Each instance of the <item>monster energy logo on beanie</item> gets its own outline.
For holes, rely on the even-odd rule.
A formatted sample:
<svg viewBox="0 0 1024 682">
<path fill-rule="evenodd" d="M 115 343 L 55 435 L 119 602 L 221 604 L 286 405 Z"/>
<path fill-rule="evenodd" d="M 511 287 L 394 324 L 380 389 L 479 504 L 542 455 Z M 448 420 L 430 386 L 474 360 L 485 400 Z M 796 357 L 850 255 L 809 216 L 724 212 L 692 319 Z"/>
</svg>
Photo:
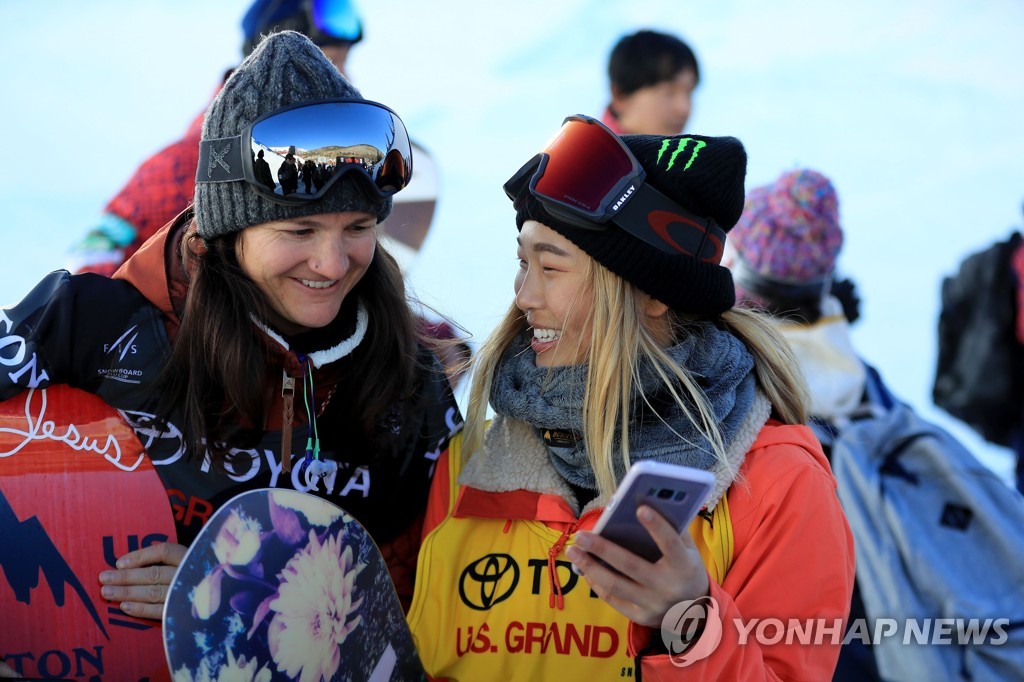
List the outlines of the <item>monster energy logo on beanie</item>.
<svg viewBox="0 0 1024 682">
<path fill-rule="evenodd" d="M 677 141 L 676 148 L 672 153 L 667 164 L 666 171 L 671 170 L 675 162 L 676 158 L 687 146 L 694 139 L 690 137 L 683 137 L 681 138 L 666 138 L 662 140 L 661 146 L 658 152 L 656 164 L 660 165 L 663 155 L 671 145 L 674 139 Z M 692 154 L 683 169 L 684 172 L 689 169 L 692 164 L 697 157 L 701 149 L 706 146 L 706 142 L 697 139 Z"/>
</svg>

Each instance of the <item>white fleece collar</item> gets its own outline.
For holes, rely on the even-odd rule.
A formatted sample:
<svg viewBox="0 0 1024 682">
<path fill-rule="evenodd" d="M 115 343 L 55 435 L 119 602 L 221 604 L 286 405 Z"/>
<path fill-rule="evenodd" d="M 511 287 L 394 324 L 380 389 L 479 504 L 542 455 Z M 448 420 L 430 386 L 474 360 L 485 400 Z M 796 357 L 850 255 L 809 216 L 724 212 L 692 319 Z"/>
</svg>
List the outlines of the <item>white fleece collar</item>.
<svg viewBox="0 0 1024 682">
<path fill-rule="evenodd" d="M 368 312 L 363 302 L 357 300 L 356 327 L 351 336 L 332 347 L 323 350 L 311 352 L 308 356 L 314 367 L 318 369 L 325 365 L 336 361 L 350 354 L 363 340 L 368 329 Z M 287 351 L 291 350 L 289 345 L 282 336 L 262 323 L 254 320 L 261 330 L 274 340 Z"/>
</svg>

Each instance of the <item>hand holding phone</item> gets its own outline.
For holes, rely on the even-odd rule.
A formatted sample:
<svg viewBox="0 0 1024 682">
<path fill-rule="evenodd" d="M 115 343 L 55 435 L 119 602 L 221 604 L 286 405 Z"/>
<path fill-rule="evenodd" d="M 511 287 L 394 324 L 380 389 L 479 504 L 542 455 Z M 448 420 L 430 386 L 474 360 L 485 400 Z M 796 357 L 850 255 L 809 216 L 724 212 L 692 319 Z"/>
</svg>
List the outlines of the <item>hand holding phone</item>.
<svg viewBox="0 0 1024 682">
<path fill-rule="evenodd" d="M 661 558 L 661 552 L 654 540 L 636 517 L 638 506 L 649 505 L 670 522 L 679 534 L 684 532 L 696 514 L 705 503 L 715 484 L 715 476 L 708 471 L 679 465 L 644 460 L 634 464 L 629 470 L 596 524 L 594 532 L 652 563 Z"/>
</svg>

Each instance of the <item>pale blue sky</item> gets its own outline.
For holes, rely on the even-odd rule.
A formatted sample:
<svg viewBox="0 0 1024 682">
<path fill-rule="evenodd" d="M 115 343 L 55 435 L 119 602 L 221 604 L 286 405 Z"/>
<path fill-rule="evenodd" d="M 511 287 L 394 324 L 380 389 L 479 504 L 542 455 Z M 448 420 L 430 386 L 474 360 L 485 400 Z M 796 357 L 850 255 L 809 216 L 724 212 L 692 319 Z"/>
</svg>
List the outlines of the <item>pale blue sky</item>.
<svg viewBox="0 0 1024 682">
<path fill-rule="evenodd" d="M 511 300 L 515 262 L 513 213 L 500 185 L 573 113 L 599 114 L 606 100 L 605 60 L 612 43 L 625 32 L 648 27 L 675 32 L 694 46 L 703 70 L 689 132 L 739 137 L 749 151 L 748 189 L 800 165 L 829 174 L 836 186 L 847 240 L 839 265 L 858 282 L 864 301 L 854 340 L 861 353 L 879 368 L 896 393 L 952 430 L 999 467 L 1006 463 L 930 404 L 940 281 L 964 256 L 1021 227 L 1024 195 L 1024 5 L 1016 0 L 913 0 L 852 3 L 736 0 L 523 0 L 505 3 L 395 0 L 363 4 L 367 38 L 350 57 L 350 76 L 366 95 L 398 110 L 413 137 L 433 153 L 440 170 L 441 196 L 434 228 L 409 278 L 417 295 L 483 339 Z M 95 0 L 89 3 L 52 0 L 44 16 L 35 3 L 0 0 L 0 23 L 8 28 L 0 45 L 1 124 L 10 158 L 0 168 L 0 203 L 5 211 L 4 245 L 0 253 L 0 304 L 19 299 L 45 272 L 61 266 L 67 246 L 82 235 L 141 159 L 174 139 L 204 107 L 223 70 L 237 62 L 241 37 L 239 22 L 249 0 Z"/>
</svg>

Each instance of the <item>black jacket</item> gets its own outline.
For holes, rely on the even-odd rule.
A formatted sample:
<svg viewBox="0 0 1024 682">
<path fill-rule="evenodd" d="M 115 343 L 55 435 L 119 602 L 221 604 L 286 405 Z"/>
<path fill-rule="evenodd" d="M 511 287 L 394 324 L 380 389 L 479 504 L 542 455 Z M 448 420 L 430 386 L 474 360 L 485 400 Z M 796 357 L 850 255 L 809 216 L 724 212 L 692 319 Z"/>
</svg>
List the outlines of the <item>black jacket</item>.
<svg viewBox="0 0 1024 682">
<path fill-rule="evenodd" d="M 19 303 L 0 312 L 0 399 L 9 398 L 26 388 L 62 382 L 93 393 L 115 408 L 135 430 L 165 484 L 176 517 L 179 542 L 188 545 L 213 511 L 237 493 L 260 487 L 285 487 L 305 490 L 338 504 L 365 525 L 386 556 L 393 556 L 385 545 L 394 541 L 402 547 L 403 561 L 414 561 L 418 547 L 419 521 L 424 513 L 434 462 L 461 424 L 461 416 L 441 367 L 427 350 L 420 349 L 417 394 L 406 403 L 396 405 L 387 425 L 395 432 L 398 447 L 386 457 L 375 458 L 347 450 L 346 433 L 350 426 L 346 415 L 334 410 L 328 398 L 318 419 L 322 458 L 337 463 L 337 475 L 319 480 L 307 478 L 302 462 L 308 431 L 298 399 L 291 447 L 295 455 L 291 476 L 281 472 L 281 428 L 274 424 L 263 431 L 259 445 L 241 450 L 250 455 L 228 475 L 185 457 L 178 414 L 171 414 L 169 429 L 158 432 L 149 421 L 159 401 L 152 388 L 170 350 L 168 329 L 176 325 L 163 255 L 168 249 L 168 225 L 138 252 L 113 280 L 93 274 L 71 275 L 64 271 L 52 272 Z M 280 347 L 280 367 L 270 368 L 269 394 L 280 396 L 282 367 L 294 366 L 296 353 Z M 315 378 L 347 359 L 343 357 L 313 370 Z"/>
</svg>

